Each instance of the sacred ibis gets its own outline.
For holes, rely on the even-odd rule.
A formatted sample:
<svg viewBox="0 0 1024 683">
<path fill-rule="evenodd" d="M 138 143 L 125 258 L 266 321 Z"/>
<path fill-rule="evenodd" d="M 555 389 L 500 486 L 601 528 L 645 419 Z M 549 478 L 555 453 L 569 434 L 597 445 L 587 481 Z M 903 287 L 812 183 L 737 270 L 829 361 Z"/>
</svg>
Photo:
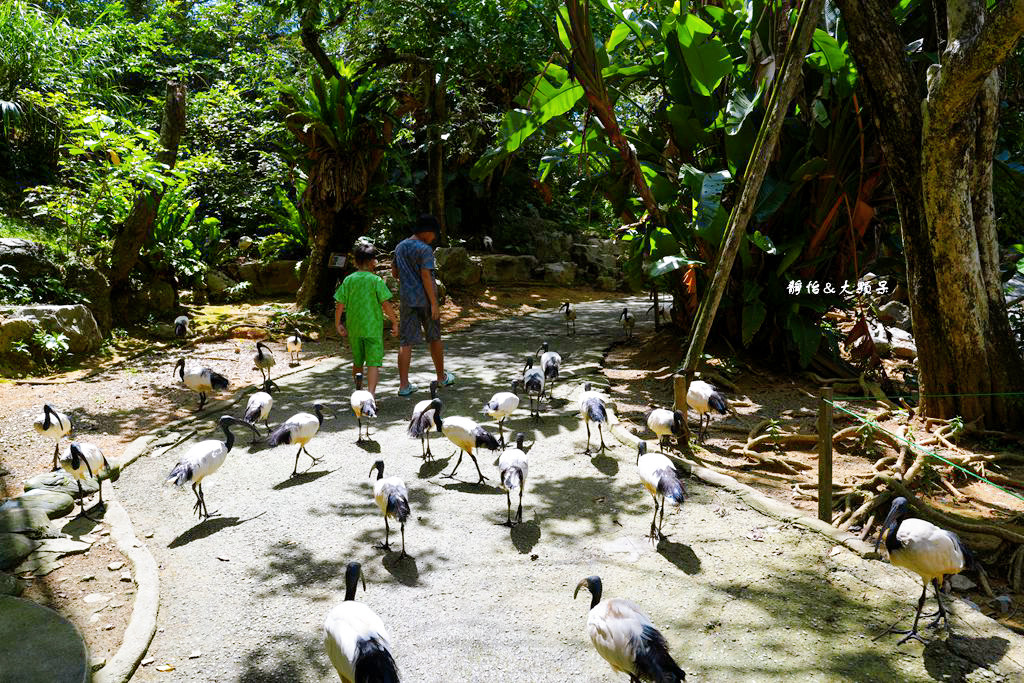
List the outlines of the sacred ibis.
<svg viewBox="0 0 1024 683">
<path fill-rule="evenodd" d="M 628 307 L 624 307 L 619 317 L 619 319 L 626 334 L 628 339 L 632 339 L 633 334 L 633 330 L 635 326 L 635 317 L 628 311 Z"/>
<path fill-rule="evenodd" d="M 540 406 L 541 398 L 544 394 L 545 376 L 543 371 L 539 368 L 535 368 L 533 357 L 527 357 L 525 363 L 521 384 L 528 395 L 530 400 L 530 413 L 536 420 L 540 420 Z"/>
<path fill-rule="evenodd" d="M 248 400 L 244 416 L 245 421 L 254 426 L 256 422 L 262 420 L 267 428 L 268 437 L 271 431 L 268 420 L 269 414 L 273 406 L 273 399 L 270 393 L 261 391 L 253 394 Z"/>
<path fill-rule="evenodd" d="M 299 364 L 299 356 L 302 346 L 302 339 L 297 329 L 295 330 L 293 335 L 286 338 L 286 349 L 289 354 L 290 360 L 289 366 Z"/>
<path fill-rule="evenodd" d="M 487 479 L 480 470 L 474 450 L 483 447 L 496 452 L 500 447 L 498 441 L 492 435 L 470 418 L 456 416 L 443 419 L 442 431 L 446 438 L 460 449 L 459 456 L 455 466 L 451 472 L 442 477 L 452 479 L 465 453 L 469 454 L 475 465 L 479 476 L 479 484 Z"/>
<path fill-rule="evenodd" d="M 522 498 L 528 472 L 528 459 L 523 447 L 524 434 L 518 433 L 516 437 L 516 448 L 506 450 L 502 452 L 498 464 L 502 486 L 506 490 L 507 502 L 507 520 L 505 525 L 511 527 L 522 521 Z M 518 489 L 519 502 L 515 523 L 511 517 L 511 491 Z"/>
<path fill-rule="evenodd" d="M 547 388 L 548 398 L 552 397 L 551 393 L 554 383 L 559 378 L 559 371 L 562 360 L 558 353 L 549 350 L 549 343 L 544 341 L 537 353 L 540 355 L 540 366 L 544 373 L 545 381 Z"/>
<path fill-rule="evenodd" d="M 33 427 L 37 433 L 55 441 L 55 449 L 53 458 L 53 471 L 58 470 L 59 442 L 63 437 L 69 435 L 72 429 L 72 423 L 69 417 L 57 411 L 49 404 L 44 404 L 43 413 L 34 420 Z"/>
<path fill-rule="evenodd" d="M 197 410 L 201 410 L 207 401 L 207 393 L 229 389 L 229 380 L 223 376 L 206 367 L 192 366 L 186 368 L 185 359 L 181 358 L 177 363 L 172 374 L 178 374 L 187 388 L 200 395 L 200 402 Z"/>
<path fill-rule="evenodd" d="M 244 420 L 225 415 L 220 417 L 218 423 L 225 435 L 223 442 L 215 439 L 200 441 L 189 448 L 169 474 L 165 482 L 181 487 L 190 482 L 192 490 L 196 497 L 196 502 L 192 510 L 202 518 L 209 518 L 211 515 L 208 510 L 202 488 L 203 479 L 217 470 L 222 465 L 233 446 L 235 439 L 229 427 L 234 424 L 243 425 L 256 432 L 256 428 Z"/>
<path fill-rule="evenodd" d="M 583 392 L 579 400 L 579 406 L 580 416 L 587 429 L 587 447 L 584 453 L 590 454 L 590 422 L 594 422 L 598 425 L 600 440 L 600 446 L 602 453 L 606 448 L 603 439 L 603 432 L 602 425 L 607 422 L 607 412 L 603 396 L 599 393 L 591 390 L 591 383 L 585 383 Z"/>
<path fill-rule="evenodd" d="M 686 490 L 679 478 L 672 462 L 664 455 L 657 453 L 647 453 L 647 443 L 641 440 L 638 444 L 637 463 L 637 471 L 643 486 L 652 496 L 654 500 L 654 516 L 651 523 L 649 538 L 654 541 L 665 537 L 662 530 L 666 499 L 670 500 L 678 506 L 683 503 Z M 659 495 L 661 499 L 659 520 Z"/>
<path fill-rule="evenodd" d="M 559 307 L 559 311 L 564 310 L 567 332 L 567 334 L 575 335 L 576 329 L 576 322 L 577 314 L 575 308 L 572 307 L 570 302 L 565 302 Z M 571 327 L 571 333 L 570 330 L 570 325 Z"/>
<path fill-rule="evenodd" d="M 400 557 L 406 557 L 404 534 L 404 526 L 410 514 L 410 508 L 407 489 L 403 481 L 397 477 L 384 478 L 384 460 L 376 460 L 370 471 L 371 476 L 376 469 L 377 477 L 374 483 L 374 498 L 384 517 L 386 533 L 385 542 L 379 546 L 382 550 L 390 551 L 388 517 L 394 518 L 401 524 L 402 548 Z"/>
<path fill-rule="evenodd" d="M 657 683 L 677 683 L 685 680 L 685 673 L 671 657 L 666 639 L 657 629 L 649 617 L 633 602 L 622 598 L 602 599 L 602 582 L 599 576 L 591 576 L 579 581 L 574 593 L 574 600 L 582 587 L 586 587 L 592 595 L 591 607 L 587 618 L 587 633 L 596 650 L 615 671 L 629 674 L 631 682 L 650 681 Z"/>
<path fill-rule="evenodd" d="M 189 317 L 182 315 L 174 319 L 174 333 L 176 337 L 183 338 L 187 336 L 189 329 Z"/>
<path fill-rule="evenodd" d="M 410 436 L 421 440 L 421 456 L 424 460 L 433 459 L 429 441 L 429 433 L 432 425 L 436 426 L 438 432 L 442 431 L 442 419 L 441 415 L 443 406 L 441 399 L 437 398 L 438 382 L 434 379 L 430 384 L 430 399 L 420 401 L 415 404 L 407 431 Z"/>
<path fill-rule="evenodd" d="M 698 442 L 703 442 L 707 435 L 707 429 L 710 425 L 711 418 L 709 412 L 715 410 L 722 414 L 728 414 L 728 405 L 723 395 L 710 383 L 700 380 L 694 380 L 689 385 L 687 396 L 687 404 L 699 414 L 700 424 L 698 431 Z M 705 426 L 705 415 L 708 419 Z"/>
<path fill-rule="evenodd" d="M 272 384 L 270 377 L 270 369 L 277 363 L 270 349 L 262 342 L 256 342 L 256 353 L 253 357 L 254 366 L 259 369 L 264 380 L 263 385 L 265 391 L 269 391 Z"/>
<path fill-rule="evenodd" d="M 381 619 L 367 606 L 354 600 L 358 583 L 361 577 L 361 565 L 355 561 L 347 565 L 345 580 L 346 588 L 344 601 L 331 609 L 324 620 L 325 648 L 329 658 L 343 683 L 399 683 L 398 669 L 391 653 L 390 637 Z M 364 592 L 366 587 L 363 577 Z"/>
<path fill-rule="evenodd" d="M 303 412 L 297 413 L 273 430 L 266 439 L 271 448 L 281 444 L 299 444 L 299 448 L 296 453 L 292 476 L 297 475 L 297 465 L 300 454 L 305 452 L 315 464 L 323 458 L 313 457 L 305 447 L 317 433 L 322 425 L 323 419 L 323 405 L 319 403 L 314 403 L 314 414 Z"/>
<path fill-rule="evenodd" d="M 912 638 L 925 642 L 917 633 L 918 622 L 925 602 L 929 583 L 934 587 L 938 608 L 937 617 L 929 626 L 933 628 L 943 621 L 948 632 L 949 628 L 947 615 L 941 599 L 940 589 L 944 576 L 958 573 L 974 564 L 974 556 L 955 533 L 942 529 L 927 521 L 915 518 L 908 518 L 909 506 L 907 499 L 901 496 L 894 499 L 875 546 L 876 553 L 883 539 L 891 564 L 907 569 L 917 574 L 922 580 L 923 588 L 918 602 L 912 629 L 908 630 L 889 629 L 885 632 L 907 634 L 899 641 L 899 645 Z"/>
<path fill-rule="evenodd" d="M 681 436 L 683 433 L 683 422 L 685 418 L 682 412 L 660 408 L 656 408 L 648 412 L 646 421 L 648 428 L 658 436 L 659 441 L 659 445 L 664 445 L 664 437 Z"/>
<path fill-rule="evenodd" d="M 89 443 L 71 442 L 68 448 L 60 458 L 60 466 L 75 479 L 78 487 L 81 510 L 78 516 L 92 519 L 86 514 L 85 505 L 85 498 L 81 482 L 87 477 L 96 479 L 99 486 L 99 501 L 92 509 L 103 508 L 102 491 L 102 481 L 99 476 L 101 472 L 109 468 L 109 464 L 102 452 L 97 446 Z"/>
<path fill-rule="evenodd" d="M 498 392 L 493 395 L 488 403 L 485 404 L 483 411 L 493 419 L 498 420 L 500 446 L 504 449 L 505 445 L 503 435 L 503 423 L 506 418 L 512 415 L 519 405 L 519 398 L 517 394 L 513 392 Z M 519 383 L 513 383 L 513 390 L 517 387 Z"/>
<path fill-rule="evenodd" d="M 362 417 L 372 418 L 377 416 L 377 410 L 374 397 L 369 391 L 362 389 L 363 374 L 356 372 L 355 379 L 356 390 L 351 394 L 350 401 L 350 405 L 353 413 L 357 417 L 358 429 L 357 444 L 362 442 Z M 367 424 L 366 433 L 367 440 L 369 440 L 369 425 Z"/>
</svg>

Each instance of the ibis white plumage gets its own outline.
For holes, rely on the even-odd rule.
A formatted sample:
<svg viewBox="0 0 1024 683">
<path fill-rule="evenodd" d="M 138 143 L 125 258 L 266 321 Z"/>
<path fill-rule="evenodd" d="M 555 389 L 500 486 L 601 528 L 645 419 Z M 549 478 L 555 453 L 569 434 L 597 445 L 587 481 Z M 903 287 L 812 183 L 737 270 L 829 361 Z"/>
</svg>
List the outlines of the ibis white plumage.
<svg viewBox="0 0 1024 683">
<path fill-rule="evenodd" d="M 698 432 L 698 441 L 702 442 L 706 438 L 707 428 L 710 424 L 710 411 L 715 410 L 722 414 L 728 414 L 728 405 L 724 396 L 711 384 L 702 380 L 694 380 L 689 385 L 687 393 L 687 405 L 698 413 L 700 420 Z M 705 427 L 705 415 L 708 419 Z"/>
<path fill-rule="evenodd" d="M 518 407 L 520 400 L 517 394 L 513 392 L 499 392 L 494 394 L 491 398 L 485 405 L 483 411 L 493 419 L 498 420 L 499 434 L 499 444 L 503 449 L 505 445 L 503 435 L 503 423 L 506 418 L 512 415 Z"/>
<path fill-rule="evenodd" d="M 549 399 L 552 395 L 551 393 L 555 382 L 559 376 L 559 371 L 562 361 L 560 354 L 549 350 L 549 343 L 545 340 L 538 351 L 540 358 L 540 366 L 544 374 L 546 387 Z"/>
<path fill-rule="evenodd" d="M 224 441 L 214 439 L 201 441 L 190 447 L 168 475 L 166 481 L 180 487 L 190 483 L 192 490 L 196 497 L 196 502 L 192 510 L 202 518 L 210 518 L 210 513 L 206 504 L 202 488 L 203 479 L 218 470 L 233 447 L 235 439 L 229 427 L 233 424 L 243 425 L 255 431 L 255 427 L 240 419 L 225 415 L 219 419 L 218 423 L 225 435 Z"/>
<path fill-rule="evenodd" d="M 384 460 L 377 460 L 369 472 L 371 476 L 376 469 L 377 477 L 373 484 L 374 490 L 374 499 L 384 516 L 386 535 L 384 543 L 378 547 L 390 552 L 389 537 L 390 532 L 388 518 L 394 518 L 400 523 L 402 540 L 401 558 L 406 557 L 404 534 L 405 524 L 411 512 L 410 508 L 407 488 L 402 480 L 397 477 L 384 478 Z"/>
<path fill-rule="evenodd" d="M 545 376 L 543 371 L 539 368 L 534 367 L 534 362 L 533 357 L 527 357 L 525 364 L 521 383 L 530 400 L 530 413 L 536 420 L 540 420 L 540 406 L 541 398 L 544 394 Z"/>
<path fill-rule="evenodd" d="M 677 683 L 685 680 L 685 673 L 672 658 L 666 640 L 646 614 L 633 602 L 622 598 L 602 599 L 602 582 L 599 576 L 591 576 L 579 581 L 574 593 L 574 600 L 582 587 L 586 587 L 592 595 L 591 607 L 587 619 L 587 633 L 596 650 L 615 671 L 628 674 L 631 681 L 652 681 L 656 683 Z"/>
<path fill-rule="evenodd" d="M 628 339 L 632 339 L 634 327 L 635 327 L 635 317 L 628 311 L 628 307 L 624 307 L 620 314 L 619 319 L 626 334 Z"/>
<path fill-rule="evenodd" d="M 345 600 L 329 611 L 324 622 L 325 646 L 328 657 L 342 681 L 346 683 L 398 683 L 400 679 L 396 664 L 391 653 L 390 637 L 381 619 L 367 606 L 354 600 L 356 589 L 361 576 L 361 565 L 353 561 L 347 567 Z M 366 587 L 363 579 L 364 592 Z"/>
<path fill-rule="evenodd" d="M 256 342 L 256 353 L 253 357 L 254 364 L 260 371 L 263 378 L 263 386 L 265 391 L 269 391 L 272 384 L 270 377 L 270 369 L 277 363 L 270 349 L 262 342 Z"/>
<path fill-rule="evenodd" d="M 93 444 L 78 442 L 71 442 L 67 449 L 61 457 L 60 462 L 61 467 L 75 479 L 78 487 L 81 510 L 78 515 L 91 519 L 86 513 L 82 481 L 87 477 L 96 479 L 99 487 L 98 494 L 100 499 L 93 509 L 103 507 L 101 473 L 109 468 L 109 463 L 99 448 Z"/>
<path fill-rule="evenodd" d="M 470 418 L 458 416 L 443 418 L 442 433 L 456 446 L 460 449 L 459 457 L 452 471 L 443 477 L 452 479 L 465 453 L 469 454 L 478 472 L 479 477 L 478 484 L 488 479 L 481 472 L 475 453 L 478 448 L 487 448 L 493 452 L 500 449 L 498 441 L 485 429 Z"/>
<path fill-rule="evenodd" d="M 885 633 L 893 632 L 907 635 L 898 642 L 901 644 L 912 638 L 925 642 L 917 633 L 918 622 L 926 599 L 929 583 L 933 586 L 938 607 L 937 617 L 929 626 L 936 627 L 942 620 L 949 631 L 948 618 L 941 598 L 940 589 L 944 576 L 959 573 L 973 563 L 973 555 L 955 533 L 942 529 L 927 521 L 909 517 L 909 504 L 906 498 L 901 496 L 896 498 L 893 502 L 875 546 L 876 553 L 884 537 L 887 553 L 892 564 L 912 571 L 922 579 L 923 588 L 918 603 L 912 628 L 908 630 L 889 629 Z"/>
<path fill-rule="evenodd" d="M 290 358 L 290 365 L 297 365 L 299 361 L 299 357 L 302 347 L 302 339 L 297 329 L 295 330 L 293 335 L 286 338 L 286 349 Z"/>
<path fill-rule="evenodd" d="M 362 419 L 376 417 L 377 413 L 374 395 L 366 390 L 362 389 L 363 374 L 357 373 L 355 377 L 356 390 L 351 394 L 350 401 L 350 405 L 353 412 L 357 418 L 358 428 L 357 444 L 362 442 Z M 367 425 L 366 432 L 366 437 L 369 441 L 369 425 Z"/>
<path fill-rule="evenodd" d="M 442 414 L 443 404 L 441 399 L 437 398 L 438 382 L 434 379 L 430 384 L 430 399 L 420 401 L 415 404 L 407 431 L 411 437 L 420 439 L 421 443 L 422 458 L 426 460 L 433 458 L 429 441 L 429 433 L 432 425 L 436 427 L 438 432 L 442 431 Z"/>
<path fill-rule="evenodd" d="M 603 438 L 603 424 L 607 423 L 607 411 L 603 396 L 596 391 L 592 391 L 590 383 L 585 383 L 584 390 L 579 399 L 579 406 L 580 416 L 587 428 L 587 446 L 584 454 L 590 454 L 590 441 L 591 431 L 589 425 L 592 421 L 598 425 L 600 440 L 600 448 L 603 453 L 606 448 Z"/>
<path fill-rule="evenodd" d="M 498 465 L 502 486 L 506 490 L 507 502 L 507 520 L 505 525 L 511 527 L 522 521 L 522 498 L 528 473 L 528 457 L 523 448 L 524 434 L 518 433 L 516 437 L 516 448 L 504 450 L 499 459 Z M 517 490 L 519 502 L 514 523 L 511 514 L 511 492 Z"/>
<path fill-rule="evenodd" d="M 183 338 L 187 336 L 189 329 L 189 318 L 184 315 L 180 315 L 174 321 L 174 332 L 176 337 Z"/>
<path fill-rule="evenodd" d="M 257 421 L 264 421 L 269 436 L 271 432 L 268 421 L 270 412 L 273 406 L 273 399 L 270 393 L 261 391 L 253 394 L 248 400 L 244 416 L 245 421 L 254 426 Z"/>
<path fill-rule="evenodd" d="M 58 469 L 58 458 L 60 453 L 59 442 L 65 436 L 69 435 L 72 429 L 72 423 L 69 417 L 58 411 L 49 404 L 44 404 L 43 413 L 34 420 L 33 427 L 37 433 L 55 441 L 55 447 L 53 459 L 53 471 Z"/>
<path fill-rule="evenodd" d="M 186 367 L 186 360 L 182 358 L 176 363 L 173 374 L 178 374 L 187 388 L 194 392 L 199 393 L 200 399 L 198 410 L 202 409 L 207 400 L 207 394 L 216 391 L 229 389 L 229 380 L 223 376 L 207 367 L 195 366 Z"/>
<path fill-rule="evenodd" d="M 565 319 L 567 331 L 567 334 L 575 335 L 576 329 L 576 322 L 577 314 L 576 309 L 572 307 L 571 303 L 567 301 L 562 304 L 559 308 L 559 311 L 564 310 Z"/>
<path fill-rule="evenodd" d="M 323 405 L 319 403 L 314 403 L 314 414 L 303 412 L 297 413 L 273 430 L 267 438 L 268 444 L 272 447 L 282 444 L 298 444 L 292 476 L 297 475 L 297 465 L 300 454 L 305 452 L 315 464 L 323 458 L 313 457 L 305 447 L 317 433 L 322 425 L 323 419 Z"/>
<path fill-rule="evenodd" d="M 659 453 L 647 453 L 647 443 L 641 440 L 638 444 L 637 464 L 637 472 L 643 486 L 654 498 L 654 516 L 651 522 L 649 538 L 654 541 L 665 537 L 662 531 L 665 504 L 668 499 L 678 506 L 683 504 L 686 491 L 671 460 Z M 660 498 L 660 521 L 659 518 L 659 496 Z"/>
<path fill-rule="evenodd" d="M 683 433 L 683 421 L 686 417 L 679 411 L 675 411 L 661 408 L 657 408 L 648 412 L 646 422 L 648 428 L 658 436 L 659 441 L 659 445 L 664 445 L 664 437 L 681 436 Z"/>
</svg>

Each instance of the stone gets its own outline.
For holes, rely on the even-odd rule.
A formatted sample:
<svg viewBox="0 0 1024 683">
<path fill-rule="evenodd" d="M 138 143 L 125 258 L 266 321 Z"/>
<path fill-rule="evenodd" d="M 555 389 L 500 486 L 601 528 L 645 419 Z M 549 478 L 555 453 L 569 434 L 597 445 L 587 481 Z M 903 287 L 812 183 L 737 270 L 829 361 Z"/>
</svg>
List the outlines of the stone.
<svg viewBox="0 0 1024 683">
<path fill-rule="evenodd" d="M 99 349 L 103 339 L 97 323 L 90 310 L 84 305 L 77 304 L 73 305 L 41 305 L 0 307 L 0 317 L 27 319 L 33 328 L 40 328 L 52 334 L 64 333 L 68 339 L 69 351 L 75 354 L 90 353 Z"/>
<path fill-rule="evenodd" d="M 959 591 L 966 591 L 975 588 L 977 585 L 968 578 L 960 574 L 953 574 L 949 579 L 952 588 Z"/>
<path fill-rule="evenodd" d="M 108 564 L 108 571 L 116 571 L 121 569 L 125 566 L 123 561 L 119 561 Z"/>
<path fill-rule="evenodd" d="M 90 548 L 92 544 L 88 542 L 66 538 L 42 539 L 36 549 L 36 553 L 52 553 L 60 557 L 69 555 L 86 553 Z"/>
<path fill-rule="evenodd" d="M 1001 614 L 1008 614 L 1012 606 L 1012 598 L 1008 595 L 1001 595 L 996 597 L 994 601 Z"/>
<path fill-rule="evenodd" d="M 439 276 L 446 285 L 457 287 L 474 285 L 480 282 L 482 275 L 482 266 L 472 259 L 466 249 L 462 247 L 454 247 L 452 248 L 438 248 L 434 250 L 435 263 Z"/>
<path fill-rule="evenodd" d="M 45 473 L 32 477 L 23 484 L 26 491 L 41 489 L 52 491 L 62 492 L 75 498 L 79 498 L 79 484 L 72 476 L 63 470 Z M 99 488 L 98 482 L 91 478 L 86 478 L 81 481 L 82 491 L 86 497 L 97 492 Z"/>
<path fill-rule="evenodd" d="M 119 578 L 121 582 L 127 582 L 129 583 L 133 581 L 131 572 L 126 572 L 121 573 Z"/>
<path fill-rule="evenodd" d="M 68 289 L 78 292 L 84 296 L 83 304 L 91 311 L 101 331 L 105 336 L 112 328 L 112 309 L 110 295 L 111 289 L 108 281 L 101 271 L 96 268 L 83 264 L 74 262 L 66 265 L 66 285 Z"/>
<path fill-rule="evenodd" d="M 0 595 L 7 595 L 16 596 L 21 595 L 24 590 L 24 583 L 14 576 L 6 573 L 0 572 Z"/>
<path fill-rule="evenodd" d="M 35 327 L 31 321 L 27 318 L 0 315 L 0 353 L 9 353 L 16 342 L 26 342 L 32 337 Z"/>
<path fill-rule="evenodd" d="M 895 338 L 891 341 L 890 351 L 893 356 L 901 358 L 912 359 L 916 358 L 917 354 L 916 344 L 912 339 L 900 338 Z"/>
<path fill-rule="evenodd" d="M 549 263 L 544 266 L 544 281 L 548 283 L 564 286 L 568 286 L 572 284 L 576 277 L 576 268 L 575 264 L 567 262 L 561 262 L 557 263 Z"/>
<path fill-rule="evenodd" d="M 37 544 L 32 540 L 26 536 L 18 533 L 0 533 L 0 570 L 7 570 L 17 566 L 27 557 L 32 553 Z"/>
<path fill-rule="evenodd" d="M 83 600 L 86 604 L 95 605 L 108 602 L 111 598 L 111 596 L 107 594 L 93 593 L 85 596 Z"/>
<path fill-rule="evenodd" d="M 90 660 L 89 665 L 91 672 L 95 672 L 101 669 L 105 666 L 107 662 L 106 658 L 98 657 Z"/>
<path fill-rule="evenodd" d="M 206 280 L 207 288 L 212 301 L 216 297 L 220 297 L 227 289 L 234 287 L 237 283 L 222 272 L 215 270 L 211 270 L 207 272 Z"/>
<path fill-rule="evenodd" d="M 572 239 L 571 235 L 555 232 L 547 233 L 534 234 L 534 254 L 541 264 L 551 263 L 564 261 L 565 257 L 572 245 Z"/>
<path fill-rule="evenodd" d="M 10 670 L 0 673 L 0 678 L 30 683 L 37 682 L 85 683 L 89 678 L 89 663 L 87 650 L 81 634 L 73 624 L 53 610 L 20 598 L 4 596 L 0 598 L 0 662 L 18 662 L 15 678 L 6 677 Z"/>
<path fill-rule="evenodd" d="M 25 492 L 16 498 L 7 500 L 0 506 L 0 510 L 22 508 L 38 508 L 45 511 L 50 519 L 62 517 L 73 510 L 75 503 L 73 497 L 61 491 L 53 491 L 45 489 L 36 489 Z"/>
<path fill-rule="evenodd" d="M 269 263 L 263 263 L 258 261 L 250 262 L 240 265 L 238 269 L 238 274 L 241 280 L 252 283 L 253 290 L 257 295 L 270 296 L 286 294 L 295 294 L 298 290 L 301 283 L 299 278 L 301 262 L 292 260 L 277 260 Z M 210 293 L 213 294 L 213 286 Z"/>
<path fill-rule="evenodd" d="M 48 553 L 39 554 L 34 553 L 12 571 L 16 574 L 30 573 L 34 576 L 39 577 L 45 576 L 63 567 L 64 563 L 58 559 L 56 555 Z"/>
<path fill-rule="evenodd" d="M 61 278 L 59 268 L 49 258 L 43 245 L 29 240 L 17 238 L 0 238 L 0 264 L 12 266 L 16 272 L 18 281 L 25 282 L 39 278 L 51 277 L 57 279 Z"/>
<path fill-rule="evenodd" d="M 885 323 L 910 333 L 912 332 L 911 319 L 911 312 L 908 306 L 898 301 L 893 300 L 879 307 L 879 320 Z"/>
<path fill-rule="evenodd" d="M 538 259 L 533 256 L 489 255 L 481 258 L 482 276 L 483 282 L 493 283 L 512 282 L 525 282 L 531 279 L 533 271 L 538 265 Z"/>
<path fill-rule="evenodd" d="M 245 253 L 254 245 L 254 241 L 250 236 L 244 235 L 238 238 L 238 248 L 240 252 Z"/>
<path fill-rule="evenodd" d="M 23 534 L 32 538 L 51 538 L 56 536 L 57 534 L 50 524 L 49 518 L 44 510 L 32 508 L 14 509 L 0 510 L 0 532 Z"/>
<path fill-rule="evenodd" d="M 158 278 L 146 284 L 137 295 L 139 303 L 145 310 L 161 314 L 170 314 L 176 308 L 176 291 L 172 285 Z"/>
</svg>

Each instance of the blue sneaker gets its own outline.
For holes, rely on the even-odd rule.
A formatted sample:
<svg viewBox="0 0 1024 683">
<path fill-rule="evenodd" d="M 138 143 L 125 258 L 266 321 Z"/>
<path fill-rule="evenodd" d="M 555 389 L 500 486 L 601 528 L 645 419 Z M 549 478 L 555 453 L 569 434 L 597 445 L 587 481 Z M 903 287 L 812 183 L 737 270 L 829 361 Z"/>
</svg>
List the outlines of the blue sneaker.
<svg viewBox="0 0 1024 683">
<path fill-rule="evenodd" d="M 408 396 L 418 391 L 418 387 L 410 383 L 407 387 L 399 389 L 397 393 L 401 396 Z"/>
<path fill-rule="evenodd" d="M 446 370 L 445 375 L 443 380 L 440 384 L 443 386 L 447 386 L 451 385 L 455 382 L 456 378 L 455 374 L 451 372 Z"/>
</svg>

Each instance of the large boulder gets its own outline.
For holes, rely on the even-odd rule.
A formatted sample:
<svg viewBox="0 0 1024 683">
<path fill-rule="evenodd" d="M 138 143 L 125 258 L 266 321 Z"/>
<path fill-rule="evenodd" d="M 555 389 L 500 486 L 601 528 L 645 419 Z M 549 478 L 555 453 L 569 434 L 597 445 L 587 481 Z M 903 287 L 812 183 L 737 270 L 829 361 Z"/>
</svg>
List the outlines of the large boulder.
<svg viewBox="0 0 1024 683">
<path fill-rule="evenodd" d="M 24 484 L 25 491 L 44 490 L 63 493 L 75 498 L 79 498 L 79 482 L 64 470 L 58 470 L 37 475 L 26 480 Z M 81 491 L 86 497 L 99 491 L 99 484 L 96 479 L 87 477 L 81 481 Z"/>
<path fill-rule="evenodd" d="M 167 282 L 158 278 L 155 278 L 143 286 L 137 291 L 133 292 L 130 298 L 130 306 L 139 313 L 148 312 L 166 315 L 175 310 L 176 304 L 176 292 L 173 286 Z"/>
<path fill-rule="evenodd" d="M 59 532 L 55 531 L 50 523 L 49 517 L 45 511 L 37 508 L 0 509 L 0 533 L 22 534 L 34 538 L 45 538 L 58 536 Z"/>
<path fill-rule="evenodd" d="M 469 286 L 481 282 L 482 272 L 482 266 L 472 259 L 466 249 L 461 247 L 452 248 L 437 248 L 434 252 L 435 263 L 439 275 L 443 282 L 449 286 Z"/>
<path fill-rule="evenodd" d="M 0 570 L 7 570 L 17 566 L 35 549 L 37 543 L 26 536 L 19 533 L 9 533 L 5 532 L 0 534 Z"/>
<path fill-rule="evenodd" d="M 891 325 L 912 334 L 911 316 L 911 312 L 909 307 L 899 301 L 893 300 L 879 307 L 879 319 L 883 322 Z"/>
<path fill-rule="evenodd" d="M 0 314 L 0 354 L 4 354 L 9 353 L 16 342 L 26 342 L 32 337 L 35 327 L 29 318 L 15 317 L 10 317 Z"/>
<path fill-rule="evenodd" d="M 567 262 L 561 262 L 557 263 L 550 263 L 543 266 L 544 272 L 544 281 L 548 283 L 564 286 L 569 286 L 575 281 L 577 268 L 574 263 Z"/>
<path fill-rule="evenodd" d="M 85 305 L 78 304 L 74 305 L 40 305 L 9 307 L 0 307 L 0 318 L 8 320 L 3 326 L 9 325 L 11 319 L 24 319 L 33 329 L 40 328 L 51 334 L 63 333 L 68 338 L 69 350 L 73 354 L 90 353 L 99 349 L 103 340 L 96 320 L 90 310 Z"/>
<path fill-rule="evenodd" d="M 53 519 L 64 516 L 73 510 L 75 504 L 72 496 L 64 492 L 45 489 L 32 489 L 15 498 L 4 501 L 0 506 L 0 510 L 30 508 L 37 508 L 46 512 L 49 518 Z"/>
<path fill-rule="evenodd" d="M 209 296 L 211 302 L 220 303 L 225 301 L 227 297 L 225 293 L 229 288 L 234 287 L 237 283 L 222 272 L 215 270 L 209 270 L 206 276 L 206 283 Z"/>
<path fill-rule="evenodd" d="M 537 258 L 533 256 L 489 255 L 481 258 L 482 274 L 482 280 L 487 283 L 523 282 L 530 280 L 538 264 Z"/>
<path fill-rule="evenodd" d="M 263 296 L 288 295 L 295 294 L 300 287 L 299 270 L 299 262 L 292 260 L 278 260 L 267 263 L 259 262 L 251 262 L 243 264 L 238 268 L 239 277 L 244 281 L 251 282 L 255 293 Z"/>
<path fill-rule="evenodd" d="M 534 235 L 535 256 L 541 264 L 563 262 L 572 245 L 572 237 L 566 234 L 554 232 L 552 233 L 543 233 Z"/>
<path fill-rule="evenodd" d="M 82 303 L 87 306 L 92 313 L 101 331 L 106 335 L 112 328 L 112 310 L 110 297 L 111 291 L 109 283 L 106 278 L 98 269 L 78 263 L 71 263 L 66 268 L 66 280 L 67 288 L 81 293 L 85 299 Z"/>
<path fill-rule="evenodd" d="M 8 265 L 13 266 L 20 281 L 27 282 L 34 279 L 47 277 L 60 278 L 60 272 L 57 266 L 48 258 L 42 245 L 32 241 L 18 238 L 0 238 L 0 265 Z"/>
</svg>

